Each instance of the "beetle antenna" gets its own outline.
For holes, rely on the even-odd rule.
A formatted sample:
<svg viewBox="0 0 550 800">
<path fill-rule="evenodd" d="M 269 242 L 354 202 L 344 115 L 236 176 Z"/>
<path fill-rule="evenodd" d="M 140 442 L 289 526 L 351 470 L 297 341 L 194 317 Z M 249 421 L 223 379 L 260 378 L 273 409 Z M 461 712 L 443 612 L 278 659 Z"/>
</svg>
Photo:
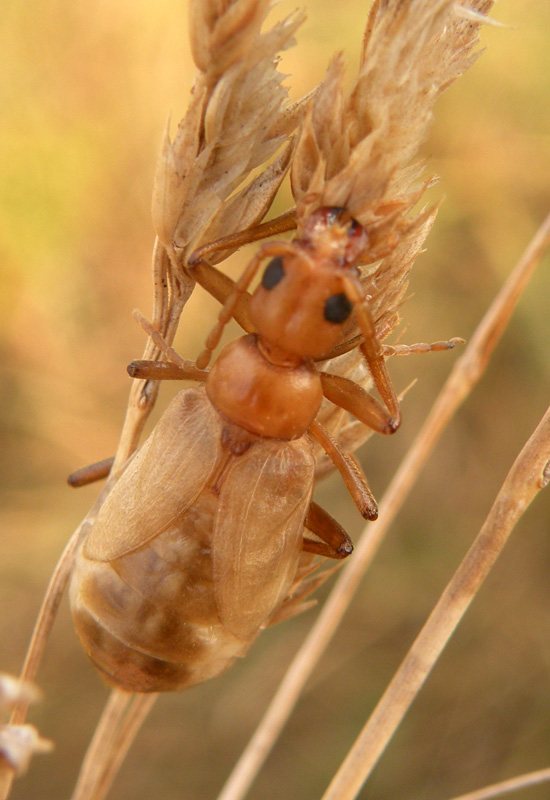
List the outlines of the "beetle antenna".
<svg viewBox="0 0 550 800">
<path fill-rule="evenodd" d="M 172 347 L 168 345 L 160 333 L 142 313 L 137 308 L 133 312 L 134 318 L 140 326 L 147 334 L 154 344 L 167 358 L 171 362 L 180 367 L 188 367 L 190 362 L 185 361 L 177 351 Z"/>
</svg>

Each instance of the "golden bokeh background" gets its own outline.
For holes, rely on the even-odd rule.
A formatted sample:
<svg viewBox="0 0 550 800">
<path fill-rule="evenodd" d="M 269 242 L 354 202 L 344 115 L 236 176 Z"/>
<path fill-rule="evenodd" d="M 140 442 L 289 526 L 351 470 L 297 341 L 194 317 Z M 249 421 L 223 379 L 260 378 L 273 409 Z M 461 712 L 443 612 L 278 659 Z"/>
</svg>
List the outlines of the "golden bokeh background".
<svg viewBox="0 0 550 800">
<path fill-rule="evenodd" d="M 149 206 L 156 157 L 167 115 L 182 117 L 193 72 L 188 50 L 186 2 L 135 0 L 47 0 L 41 4 L 4 0 L 0 28 L 3 58 L 0 197 L 1 353 L 0 670 L 18 672 L 44 589 L 63 546 L 95 497 L 98 488 L 71 490 L 63 483 L 70 470 L 114 453 L 129 386 L 124 365 L 141 354 L 144 338 L 130 316 L 134 306 L 150 313 L 149 263 L 153 237 Z M 478 530 L 511 463 L 545 411 L 549 397 L 550 261 L 548 255 L 530 284 L 484 378 L 444 436 L 366 578 L 357 597 L 250 796 L 256 800 L 318 799 Z M 539 0 L 499 0 L 495 14 L 509 27 L 483 29 L 487 53 L 438 103 L 432 134 L 422 150 L 441 179 L 431 198 L 446 197 L 428 245 L 413 272 L 404 341 L 427 341 L 458 335 L 468 337 L 550 207 L 550 5 Z M 372 800 L 442 800 L 484 784 L 548 765 L 550 732 L 550 497 L 540 496 L 529 510 L 360 797 Z M 264 634 L 245 661 L 221 678 L 184 693 L 161 698 L 134 747 L 112 792 L 113 798 L 214 799 L 314 617 L 314 611 Z M 38 679 L 46 698 L 30 717 L 56 744 L 55 754 L 36 758 L 28 775 L 16 783 L 13 800 L 68 799 L 86 744 L 108 694 L 81 652 L 64 603 Z M 353 74 L 368 2 L 308 0 L 308 19 L 283 63 L 297 97 L 322 77 L 331 53 L 343 48 Z M 370 440 L 361 459 L 379 498 L 456 357 L 449 353 L 389 362 L 397 387 L 419 380 L 405 400 L 403 429 L 391 440 Z M 185 313 L 176 345 L 186 357 L 195 357 L 216 309 L 198 290 Z M 357 537 L 362 523 L 336 476 L 320 487 L 324 505 Z M 521 800 L 548 798 L 547 786 L 518 794 Z M 285 0 L 274 11 L 278 17 L 293 10 L 295 3 Z M 160 409 L 174 387 L 161 394 Z"/>
</svg>

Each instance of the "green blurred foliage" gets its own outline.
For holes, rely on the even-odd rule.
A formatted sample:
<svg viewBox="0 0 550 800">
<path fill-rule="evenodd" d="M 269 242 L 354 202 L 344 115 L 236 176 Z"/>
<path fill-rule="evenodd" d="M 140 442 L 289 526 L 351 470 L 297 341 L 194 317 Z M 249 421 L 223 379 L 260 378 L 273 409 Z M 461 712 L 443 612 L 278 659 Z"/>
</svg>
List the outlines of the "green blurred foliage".
<svg viewBox="0 0 550 800">
<path fill-rule="evenodd" d="M 114 453 L 128 388 L 124 365 L 141 353 L 144 337 L 130 317 L 135 305 L 148 314 L 150 303 L 149 261 L 153 238 L 149 207 L 156 155 L 168 112 L 175 121 L 183 115 L 193 70 L 187 46 L 185 4 L 165 1 L 23 3 L 5 0 L 0 25 L 3 57 L 0 216 L 1 242 L 2 458 L 0 568 L 0 668 L 18 671 L 48 577 L 70 534 L 91 503 L 98 489 L 68 490 L 63 479 L 72 469 Z M 550 285 L 548 256 L 529 286 L 483 380 L 446 433 L 368 575 L 359 594 L 250 796 L 258 799 L 319 797 L 479 528 L 512 461 L 542 415 L 548 401 L 548 304 Z M 440 179 L 430 198 L 446 197 L 425 253 L 414 268 L 403 341 L 429 341 L 459 334 L 468 337 L 550 206 L 550 5 L 532 0 L 499 0 L 495 15 L 510 27 L 483 30 L 487 53 L 439 102 L 431 136 L 422 150 Z M 530 509 L 361 796 L 373 800 L 435 800 L 547 764 L 550 721 L 549 501 L 541 496 Z M 214 798 L 316 614 L 311 613 L 265 634 L 244 662 L 219 679 L 183 694 L 162 697 L 140 736 L 112 792 L 118 798 Z M 55 755 L 38 757 L 13 792 L 14 800 L 68 797 L 83 753 L 107 693 L 80 651 L 65 606 L 56 624 L 39 681 L 47 695 L 31 717 L 56 744 Z M 308 18 L 299 35 L 299 46 L 283 57 L 296 96 L 321 78 L 331 53 L 344 48 L 353 74 L 368 2 L 308 0 Z M 379 497 L 427 412 L 455 357 L 449 353 L 389 363 L 398 388 L 420 379 L 404 402 L 404 427 L 392 441 L 370 439 L 362 461 Z M 216 308 L 196 292 L 185 315 L 177 346 L 185 356 L 195 357 Z M 324 505 L 356 536 L 362 526 L 337 477 L 320 486 Z M 522 800 L 538 800 L 549 795 L 544 787 L 519 794 Z M 286 0 L 275 11 L 279 16 L 295 7 Z"/>
</svg>

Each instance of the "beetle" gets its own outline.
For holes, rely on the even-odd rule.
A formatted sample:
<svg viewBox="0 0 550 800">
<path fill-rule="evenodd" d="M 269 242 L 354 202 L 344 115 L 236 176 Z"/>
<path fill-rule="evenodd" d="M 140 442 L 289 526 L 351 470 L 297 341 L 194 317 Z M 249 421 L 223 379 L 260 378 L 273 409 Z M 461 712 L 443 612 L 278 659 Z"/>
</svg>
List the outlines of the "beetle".
<svg viewBox="0 0 550 800">
<path fill-rule="evenodd" d="M 287 602 L 296 578 L 302 551 L 342 559 L 353 550 L 347 534 L 329 514 L 311 501 L 315 469 L 314 440 L 318 441 L 335 464 L 363 518 L 374 520 L 378 508 L 360 466 L 316 420 L 324 396 L 379 433 L 392 434 L 400 426 L 401 414 L 356 265 L 374 259 L 367 231 L 342 209 L 320 207 L 302 223 L 299 239 L 263 244 L 226 298 L 217 322 L 194 366 L 180 360 L 176 376 L 198 380 L 202 385 L 180 390 L 147 440 L 128 461 L 120 478 L 108 495 L 78 553 L 70 584 L 70 602 L 76 629 L 87 655 L 108 683 L 126 691 L 152 692 L 182 689 L 222 673 L 242 655 Z M 382 404 L 352 380 L 321 371 L 315 363 L 340 345 L 353 316 L 362 334 L 360 346 Z M 207 366 L 224 330 L 261 265 L 269 259 L 247 308 L 254 331 L 225 346 L 209 370 Z M 158 377 L 158 369 L 174 365 L 135 362 L 128 370 L 134 375 Z M 204 262 L 205 247 L 192 258 L 190 269 Z M 161 338 L 144 322 L 151 335 Z"/>
</svg>

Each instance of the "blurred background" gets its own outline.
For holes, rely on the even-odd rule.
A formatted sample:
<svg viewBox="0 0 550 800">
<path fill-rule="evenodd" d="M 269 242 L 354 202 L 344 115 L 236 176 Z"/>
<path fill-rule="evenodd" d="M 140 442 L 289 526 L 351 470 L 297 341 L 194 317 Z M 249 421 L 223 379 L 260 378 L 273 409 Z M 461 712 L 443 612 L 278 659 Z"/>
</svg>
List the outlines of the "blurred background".
<svg viewBox="0 0 550 800">
<path fill-rule="evenodd" d="M 151 189 L 158 148 L 168 113 L 176 121 L 184 114 L 193 73 L 188 47 L 186 2 L 125 0 L 29 3 L 4 0 L 0 23 L 4 70 L 0 139 L 1 353 L 0 670 L 18 673 L 46 584 L 66 541 L 95 498 L 98 488 L 68 489 L 64 478 L 76 468 L 114 453 L 130 386 L 124 366 L 143 351 L 144 336 L 130 317 L 134 306 L 150 313 Z M 548 255 L 529 285 L 484 378 L 448 430 L 398 518 L 297 709 L 250 795 L 258 800 L 319 798 L 479 529 L 512 462 L 548 406 L 550 261 Z M 484 56 L 439 101 L 432 133 L 422 150 L 440 179 L 430 198 L 446 198 L 411 281 L 413 296 L 404 310 L 407 342 L 469 336 L 550 207 L 550 6 L 537 0 L 499 0 L 495 14 L 508 27 L 483 30 Z M 550 497 L 541 495 L 528 511 L 360 797 L 372 800 L 441 800 L 488 783 L 548 765 L 550 733 Z M 221 678 L 184 693 L 160 698 L 115 784 L 113 798 L 214 799 L 316 615 L 316 610 L 265 633 L 246 659 Z M 30 717 L 56 745 L 55 754 L 36 758 L 28 775 L 16 783 L 13 800 L 67 799 L 107 692 L 81 652 L 64 602 L 38 679 L 46 698 Z M 368 2 L 308 0 L 308 19 L 299 33 L 299 46 L 283 56 L 296 97 L 321 79 L 332 52 L 343 48 L 353 75 Z M 403 405 L 403 429 L 390 440 L 370 440 L 360 457 L 379 499 L 457 356 L 445 353 L 389 362 L 397 388 L 419 378 Z M 187 308 L 176 344 L 182 355 L 194 359 L 216 310 L 199 289 Z M 356 537 L 363 526 L 337 475 L 320 486 L 324 506 Z M 548 798 L 547 786 L 517 794 L 523 800 Z M 277 17 L 294 10 L 294 1 L 285 0 L 276 9 Z M 157 417 L 175 386 L 162 391 Z M 290 205 L 286 194 L 277 208 Z"/>
</svg>

